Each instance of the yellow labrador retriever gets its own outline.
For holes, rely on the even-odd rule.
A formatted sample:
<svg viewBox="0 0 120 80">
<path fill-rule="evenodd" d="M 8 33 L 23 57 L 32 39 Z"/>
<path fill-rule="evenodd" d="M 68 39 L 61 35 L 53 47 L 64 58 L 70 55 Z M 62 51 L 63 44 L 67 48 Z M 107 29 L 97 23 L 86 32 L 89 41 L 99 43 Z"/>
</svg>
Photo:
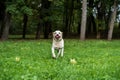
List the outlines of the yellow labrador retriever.
<svg viewBox="0 0 120 80">
<path fill-rule="evenodd" d="M 64 49 L 64 41 L 62 35 L 63 37 L 63 33 L 59 30 L 55 30 L 57 31 L 53 32 L 53 36 L 52 49 L 52 57 L 54 58 L 58 58 L 61 53 L 61 57 L 63 57 Z M 57 56 L 55 54 L 55 50 L 57 50 L 58 51 Z"/>
</svg>

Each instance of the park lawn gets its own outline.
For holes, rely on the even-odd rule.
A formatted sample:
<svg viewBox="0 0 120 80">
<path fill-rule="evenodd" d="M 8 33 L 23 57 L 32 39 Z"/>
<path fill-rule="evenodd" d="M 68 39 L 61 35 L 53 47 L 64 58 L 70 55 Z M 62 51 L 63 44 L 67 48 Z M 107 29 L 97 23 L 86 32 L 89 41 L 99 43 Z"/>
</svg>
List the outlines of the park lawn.
<svg viewBox="0 0 120 80">
<path fill-rule="evenodd" d="M 65 49 L 64 56 L 63 58 L 59 57 L 58 59 L 52 59 L 51 54 L 51 46 L 52 40 L 26 40 L 28 41 L 22 40 L 11 40 L 0 42 L 0 80 L 120 80 L 120 40 L 107 41 L 105 40 L 91 40 L 81 41 L 73 39 L 69 40 L 70 39 L 65 39 Z M 74 59 L 78 62 L 75 64 L 70 63 L 70 59 Z"/>
</svg>

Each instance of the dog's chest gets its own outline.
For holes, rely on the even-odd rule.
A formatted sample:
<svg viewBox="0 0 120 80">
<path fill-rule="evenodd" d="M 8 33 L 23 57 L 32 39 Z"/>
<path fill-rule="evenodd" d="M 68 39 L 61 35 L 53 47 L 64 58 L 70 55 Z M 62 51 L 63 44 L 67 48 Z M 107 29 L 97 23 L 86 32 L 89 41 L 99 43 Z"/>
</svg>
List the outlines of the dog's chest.
<svg viewBox="0 0 120 80">
<path fill-rule="evenodd" d="M 63 46 L 63 41 L 58 42 L 54 41 L 53 44 L 54 48 L 62 48 Z"/>
<path fill-rule="evenodd" d="M 55 47 L 61 47 L 61 43 L 57 42 L 55 43 Z"/>
</svg>

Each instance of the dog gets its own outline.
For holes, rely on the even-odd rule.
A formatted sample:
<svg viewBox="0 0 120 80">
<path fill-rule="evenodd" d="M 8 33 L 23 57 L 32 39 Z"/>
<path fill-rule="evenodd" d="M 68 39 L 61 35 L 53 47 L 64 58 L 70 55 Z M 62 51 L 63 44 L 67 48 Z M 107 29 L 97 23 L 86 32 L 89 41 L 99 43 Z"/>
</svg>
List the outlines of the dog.
<svg viewBox="0 0 120 80">
<path fill-rule="evenodd" d="M 58 58 L 60 54 L 61 56 L 62 57 L 63 57 L 64 49 L 64 43 L 63 36 L 63 32 L 59 31 L 61 30 L 57 30 L 53 32 L 53 36 L 52 49 L 52 57 L 54 58 Z M 55 51 L 56 49 L 58 53 L 57 52 L 57 56 L 56 57 Z"/>
</svg>

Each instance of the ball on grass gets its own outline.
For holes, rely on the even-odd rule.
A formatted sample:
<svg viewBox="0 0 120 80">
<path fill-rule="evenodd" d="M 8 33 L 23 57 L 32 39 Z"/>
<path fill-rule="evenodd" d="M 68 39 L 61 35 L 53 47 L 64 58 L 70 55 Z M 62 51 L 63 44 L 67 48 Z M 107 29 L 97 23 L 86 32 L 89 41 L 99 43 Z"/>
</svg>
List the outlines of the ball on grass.
<svg viewBox="0 0 120 80">
<path fill-rule="evenodd" d="M 72 64 L 76 64 L 78 62 L 74 59 L 70 59 L 70 63 Z"/>
</svg>

